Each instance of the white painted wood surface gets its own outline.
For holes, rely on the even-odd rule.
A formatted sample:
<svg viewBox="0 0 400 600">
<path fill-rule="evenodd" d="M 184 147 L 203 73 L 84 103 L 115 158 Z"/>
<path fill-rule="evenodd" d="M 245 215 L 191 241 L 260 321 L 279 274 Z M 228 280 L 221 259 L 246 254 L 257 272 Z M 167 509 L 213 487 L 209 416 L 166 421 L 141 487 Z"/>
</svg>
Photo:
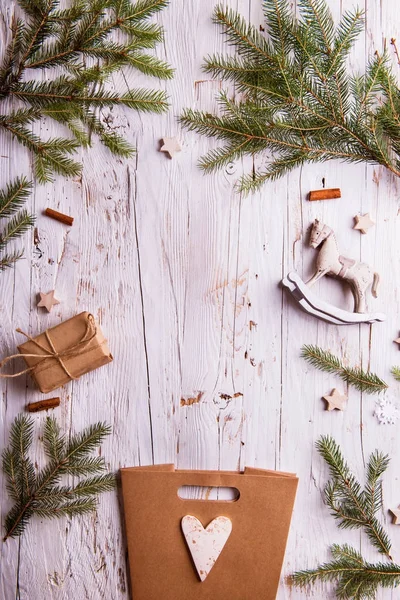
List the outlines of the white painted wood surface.
<svg viewBox="0 0 400 600">
<path fill-rule="evenodd" d="M 209 52 L 227 50 L 218 28 L 210 21 L 215 0 L 174 0 L 158 19 L 166 28 L 166 40 L 157 52 L 177 69 L 174 80 L 162 84 L 170 95 L 171 108 L 165 116 L 137 115 L 127 109 L 103 113 L 138 149 L 136 160 L 117 160 L 98 144 L 81 154 L 84 167 L 82 178 L 35 187 L 29 207 L 37 214 L 37 233 L 26 237 L 26 259 L 0 277 L 0 356 L 14 352 L 17 341 L 16 326 L 35 334 L 85 309 L 98 316 L 115 358 L 113 363 L 61 389 L 62 407 L 54 411 L 67 435 L 101 419 L 113 424 L 113 434 L 102 447 L 112 470 L 124 466 L 174 462 L 178 468 L 237 469 L 246 465 L 297 472 L 300 482 L 279 592 L 278 600 L 325 599 L 334 597 L 326 588 L 305 592 L 289 588 L 284 577 L 294 570 L 328 559 L 327 548 L 331 542 L 352 542 L 372 558 L 377 558 L 359 532 L 339 532 L 322 501 L 321 489 L 328 475 L 314 449 L 314 442 L 323 432 L 334 436 L 361 475 L 364 461 L 376 446 L 393 458 L 385 479 L 384 516 L 394 543 L 394 556 L 400 561 L 400 529 L 391 525 L 386 510 L 400 503 L 398 426 L 380 426 L 373 415 L 375 399 L 344 387 L 336 377 L 312 370 L 298 357 L 302 343 L 317 343 L 355 364 L 370 367 L 390 383 L 389 395 L 397 399 L 400 389 L 389 373 L 392 365 L 400 363 L 398 347 L 391 341 L 399 335 L 400 311 L 398 245 L 400 183 L 378 167 L 332 163 L 306 167 L 244 199 L 233 191 L 234 182 L 246 166 L 236 162 L 220 173 L 204 177 L 195 162 L 214 142 L 181 131 L 176 119 L 183 107 L 210 108 L 221 85 L 201 73 L 202 58 Z M 22 539 L 1 544 L 0 597 L 5 600 L 127 599 L 129 591 L 120 498 L 112 493 L 103 496 L 96 515 L 80 519 L 43 522 L 33 519 Z M 342 253 L 370 263 L 383 276 L 379 296 L 371 308 L 389 314 L 386 323 L 338 328 L 302 314 L 277 285 L 285 273 L 295 268 L 305 279 L 311 275 L 315 251 L 307 247 L 307 227 L 316 216 L 335 229 Z M 351 58 L 351 66 L 363 69 L 367 56 L 400 33 L 397 0 L 363 0 L 359 2 L 367 11 L 366 27 Z M 42 398 L 29 378 L 1 382 L 1 447 L 6 443 L 11 421 L 27 402 Z M 0 137 L 0 175 L 2 183 L 19 174 L 31 175 L 30 155 L 8 139 Z M 351 307 L 351 294 L 332 281 L 323 280 L 315 291 L 344 307 Z M 321 398 L 336 386 L 349 394 L 347 411 L 328 413 Z M 261 0 L 229 0 L 228 4 L 258 25 L 262 23 Z M 342 200 L 307 203 L 306 192 L 321 187 L 323 179 L 327 187 L 341 187 Z M 61 302 L 50 315 L 36 309 L 36 293 L 55 288 Z M 158 151 L 161 137 L 176 135 L 183 139 L 183 151 L 172 160 Z M 365 237 L 352 230 L 354 214 L 369 212 L 377 224 Z M 76 217 L 71 229 L 41 214 L 46 205 Z M 0 36 L 4 43 L 13 9 L 13 0 L 1 0 Z M 329 0 L 336 19 L 355 0 Z M 3 483 L 0 498 L 2 517 L 10 506 Z M 398 591 L 378 593 L 378 599 L 396 599 Z M 146 78 L 131 73 L 129 81 L 148 85 Z M 40 466 L 44 459 L 38 442 L 34 458 Z M 41 134 L 53 132 L 51 123 L 42 122 Z M 34 415 L 38 432 L 46 415 Z"/>
</svg>

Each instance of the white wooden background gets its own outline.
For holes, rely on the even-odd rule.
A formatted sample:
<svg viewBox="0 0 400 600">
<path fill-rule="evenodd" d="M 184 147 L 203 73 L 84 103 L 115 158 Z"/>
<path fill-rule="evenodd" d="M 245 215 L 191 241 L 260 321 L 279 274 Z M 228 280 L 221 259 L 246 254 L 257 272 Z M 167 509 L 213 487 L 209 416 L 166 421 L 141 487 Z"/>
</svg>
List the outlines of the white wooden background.
<svg viewBox="0 0 400 600">
<path fill-rule="evenodd" d="M 157 52 L 177 69 L 174 80 L 161 84 L 171 97 L 171 108 L 165 116 L 138 115 L 128 110 L 105 111 L 102 116 L 138 147 L 136 159 L 116 160 L 99 144 L 81 154 L 84 167 L 81 179 L 67 180 L 57 177 L 54 184 L 36 185 L 29 206 L 37 215 L 36 231 L 26 236 L 26 259 L 0 277 L 0 356 L 14 352 L 19 339 L 16 326 L 35 334 L 83 310 L 91 310 L 101 322 L 115 359 L 113 363 L 60 389 L 61 407 L 54 412 L 67 435 L 103 419 L 113 426 L 113 434 L 102 447 L 111 468 L 173 461 L 178 468 L 239 469 L 246 465 L 296 472 L 300 480 L 278 597 L 287 600 L 334 598 L 327 588 L 306 592 L 289 588 L 285 575 L 328 559 L 328 544 L 351 542 L 373 560 L 377 557 L 357 532 L 338 531 L 322 502 L 321 491 L 328 474 L 313 446 L 321 434 L 333 434 L 361 477 L 366 457 L 377 447 L 391 455 L 392 461 L 385 479 L 384 518 L 393 539 L 395 559 L 400 560 L 400 529 L 390 524 L 387 509 L 400 503 L 398 426 L 380 426 L 374 416 L 374 398 L 344 387 L 337 377 L 317 372 L 298 357 L 303 343 L 316 343 L 344 357 L 348 363 L 369 367 L 390 383 L 389 395 L 396 400 L 400 391 L 389 370 L 400 361 L 398 347 L 392 342 L 400 328 L 398 237 L 399 182 L 379 168 L 364 165 L 350 166 L 333 162 L 300 169 L 246 199 L 235 193 L 232 187 L 245 166 L 238 162 L 214 175 L 203 176 L 195 162 L 214 142 L 181 130 L 176 118 L 184 107 L 212 108 L 221 85 L 201 72 L 202 58 L 208 53 L 227 50 L 219 30 L 210 20 L 215 0 L 174 0 L 158 19 L 166 28 L 166 39 Z M 126 599 L 129 594 L 120 496 L 113 492 L 102 497 L 97 514 L 80 519 L 43 522 L 33 518 L 23 538 L 2 543 L 0 597 L 5 600 Z M 308 278 L 316 252 L 308 247 L 307 227 L 317 216 L 336 230 L 341 253 L 370 262 L 383 276 L 379 297 L 370 307 L 388 312 L 387 322 L 371 326 L 334 327 L 302 314 L 278 285 L 283 275 L 293 268 Z M 351 66 L 362 69 L 368 55 L 400 33 L 397 0 L 362 0 L 358 3 L 367 10 L 366 27 L 351 58 Z M 29 378 L 1 382 L 1 447 L 6 443 L 12 419 L 30 402 L 42 398 Z M 29 154 L 7 138 L 0 137 L 0 182 L 32 172 Z M 328 413 L 321 398 L 336 386 L 349 394 L 347 411 Z M 342 188 L 342 200 L 308 203 L 306 192 L 323 184 Z M 350 295 L 334 282 L 322 281 L 316 291 L 340 305 L 351 306 Z M 261 0 L 228 0 L 256 25 L 262 23 Z M 184 150 L 172 161 L 158 151 L 161 136 L 181 135 Z M 49 315 L 36 308 L 37 293 L 55 288 L 61 304 Z M 365 237 L 352 229 L 354 214 L 369 211 L 377 224 Z M 47 205 L 76 217 L 71 229 L 41 215 Z M 8 39 L 13 0 L 2 0 L 1 40 Z M 355 0 L 329 0 L 336 19 Z M 0 488 L 0 511 L 3 517 L 10 506 L 4 485 Z M 39 466 L 45 462 L 37 439 L 33 456 Z M 129 83 L 150 84 L 146 78 L 127 73 Z M 42 122 L 41 135 L 54 134 L 51 123 Z M 379 599 L 398 598 L 398 591 L 379 593 Z M 45 414 L 35 415 L 38 436 Z M 126 84 L 121 76 L 114 81 L 120 88 Z"/>
</svg>

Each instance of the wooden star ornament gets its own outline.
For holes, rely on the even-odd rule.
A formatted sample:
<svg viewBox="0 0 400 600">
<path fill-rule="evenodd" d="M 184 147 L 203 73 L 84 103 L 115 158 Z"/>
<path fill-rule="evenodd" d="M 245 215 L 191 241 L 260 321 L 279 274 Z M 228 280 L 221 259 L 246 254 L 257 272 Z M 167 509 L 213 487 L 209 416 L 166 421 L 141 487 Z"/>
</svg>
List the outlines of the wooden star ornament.
<svg viewBox="0 0 400 600">
<path fill-rule="evenodd" d="M 369 213 L 367 213 L 363 215 L 356 215 L 354 218 L 356 223 L 355 224 L 353 228 L 353 229 L 358 230 L 363 234 L 367 233 L 369 229 L 375 225 L 375 223 L 370 217 Z"/>
<path fill-rule="evenodd" d="M 392 523 L 396 525 L 400 525 L 400 506 L 396 509 L 389 509 L 389 511 L 392 515 Z"/>
<path fill-rule="evenodd" d="M 335 409 L 342 411 L 344 410 L 346 401 L 348 396 L 340 394 L 338 390 L 335 387 L 330 395 L 323 396 L 323 398 L 327 403 L 327 411 L 331 411 Z"/>
<path fill-rule="evenodd" d="M 48 312 L 51 312 L 53 306 L 60 304 L 59 300 L 55 298 L 54 293 L 55 295 L 55 290 L 52 290 L 47 293 L 40 292 L 39 294 L 40 296 L 40 300 L 37 305 L 38 307 L 42 307 L 46 308 Z"/>
<path fill-rule="evenodd" d="M 163 152 L 167 153 L 168 157 L 172 159 L 174 155 L 182 150 L 182 148 L 176 136 L 171 138 L 166 137 L 162 139 L 162 141 L 163 145 L 161 146 L 160 151 Z"/>
</svg>

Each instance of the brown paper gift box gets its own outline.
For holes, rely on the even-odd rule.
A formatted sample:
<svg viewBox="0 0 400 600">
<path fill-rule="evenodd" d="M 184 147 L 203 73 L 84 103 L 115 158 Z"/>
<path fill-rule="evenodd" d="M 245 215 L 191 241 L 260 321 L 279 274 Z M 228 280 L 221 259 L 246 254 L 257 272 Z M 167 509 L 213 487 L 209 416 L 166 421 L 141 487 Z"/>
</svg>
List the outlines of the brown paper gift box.
<svg viewBox="0 0 400 600">
<path fill-rule="evenodd" d="M 251 468 L 246 468 L 244 473 L 203 471 L 175 471 L 173 465 L 160 465 L 152 467 L 126 468 L 121 470 L 123 498 L 133 600 L 275 600 L 277 592 L 297 486 L 298 480 L 294 475 Z M 232 532 L 213 568 L 204 582 L 200 582 L 194 566 L 181 529 L 181 520 L 184 515 L 195 515 L 205 527 L 217 516 L 229 517 L 232 522 Z M 240 496 L 235 502 L 223 501 L 181 499 L 178 495 L 178 489 L 185 485 L 198 486 L 234 487 L 239 490 Z"/>
<path fill-rule="evenodd" d="M 69 373 L 76 379 L 89 372 L 112 361 L 113 359 L 101 330 L 90 313 L 82 312 L 74 317 L 48 330 L 33 339 L 46 349 L 49 353 L 49 357 L 43 358 L 43 350 L 35 342 L 30 340 L 18 346 L 18 350 L 22 354 L 27 366 L 31 369 L 31 375 L 42 393 L 50 392 L 71 380 Z M 54 351 L 51 347 L 49 339 L 57 352 L 61 357 L 61 361 L 51 355 Z"/>
</svg>

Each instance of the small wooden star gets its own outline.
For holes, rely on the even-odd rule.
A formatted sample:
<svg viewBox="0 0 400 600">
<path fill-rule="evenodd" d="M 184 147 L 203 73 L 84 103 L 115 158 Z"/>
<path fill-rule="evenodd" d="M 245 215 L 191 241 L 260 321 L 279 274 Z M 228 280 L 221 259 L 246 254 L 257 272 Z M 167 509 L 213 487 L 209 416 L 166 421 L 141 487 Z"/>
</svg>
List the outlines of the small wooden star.
<svg viewBox="0 0 400 600">
<path fill-rule="evenodd" d="M 55 290 L 51 290 L 50 292 L 46 293 L 40 292 L 40 300 L 37 306 L 46 308 L 48 312 L 51 312 L 53 306 L 60 304 L 59 300 L 55 298 L 54 293 L 55 295 Z"/>
<path fill-rule="evenodd" d="M 356 223 L 353 228 L 353 229 L 358 230 L 360 230 L 362 234 L 366 234 L 370 228 L 374 226 L 375 222 L 371 219 L 369 213 L 367 213 L 363 215 L 358 215 L 354 216 Z"/>
<path fill-rule="evenodd" d="M 347 395 L 341 395 L 335 387 L 330 395 L 323 396 L 323 398 L 327 403 L 327 411 L 331 411 L 335 409 L 342 411 L 344 410 L 344 405 L 347 399 Z"/>
<path fill-rule="evenodd" d="M 176 136 L 171 138 L 166 137 L 162 139 L 163 145 L 160 149 L 161 152 L 163 152 L 167 153 L 170 158 L 172 159 L 174 155 L 182 150 L 182 148 Z"/>
<path fill-rule="evenodd" d="M 393 516 L 392 521 L 392 523 L 396 525 L 400 525 L 400 507 L 399 505 L 398 509 L 389 509 L 389 511 L 392 515 Z"/>
</svg>

